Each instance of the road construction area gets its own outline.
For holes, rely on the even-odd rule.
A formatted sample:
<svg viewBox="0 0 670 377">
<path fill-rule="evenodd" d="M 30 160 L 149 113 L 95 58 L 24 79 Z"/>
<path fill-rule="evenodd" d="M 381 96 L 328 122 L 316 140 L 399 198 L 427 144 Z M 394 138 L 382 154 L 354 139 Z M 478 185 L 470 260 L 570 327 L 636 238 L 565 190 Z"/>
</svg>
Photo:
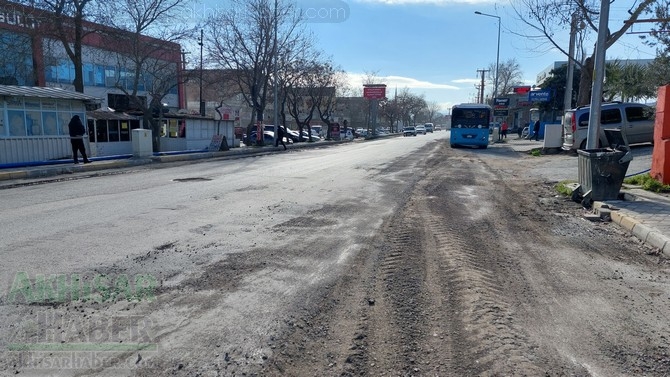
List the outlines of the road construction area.
<svg viewBox="0 0 670 377">
<path fill-rule="evenodd" d="M 555 186 L 577 161 L 569 155 L 531 156 L 497 144 L 484 150 L 450 148 L 446 131 L 410 138 L 394 138 L 221 161 L 174 163 L 161 168 L 135 167 L 100 174 L 63 177 L 2 189 L 0 297 L 0 375 L 37 376 L 371 376 L 667 376 L 670 372 L 668 317 L 670 310 L 670 265 L 662 255 L 612 223 L 585 221 L 581 205 L 556 193 Z"/>
</svg>

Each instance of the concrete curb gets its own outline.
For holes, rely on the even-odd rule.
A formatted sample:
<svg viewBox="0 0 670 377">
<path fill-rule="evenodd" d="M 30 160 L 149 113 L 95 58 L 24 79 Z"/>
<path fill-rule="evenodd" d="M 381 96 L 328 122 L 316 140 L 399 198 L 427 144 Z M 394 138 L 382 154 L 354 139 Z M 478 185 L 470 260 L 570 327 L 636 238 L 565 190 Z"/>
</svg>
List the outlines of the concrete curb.
<svg viewBox="0 0 670 377">
<path fill-rule="evenodd" d="M 630 216 L 623 214 L 618 210 L 614 209 L 602 202 L 594 202 L 594 209 L 604 207 L 612 209 L 611 213 L 610 213 L 612 221 L 633 235 L 644 243 L 660 250 L 663 256 L 670 258 L 670 238 L 664 235 L 653 228 L 641 223 L 640 221 Z"/>
</svg>

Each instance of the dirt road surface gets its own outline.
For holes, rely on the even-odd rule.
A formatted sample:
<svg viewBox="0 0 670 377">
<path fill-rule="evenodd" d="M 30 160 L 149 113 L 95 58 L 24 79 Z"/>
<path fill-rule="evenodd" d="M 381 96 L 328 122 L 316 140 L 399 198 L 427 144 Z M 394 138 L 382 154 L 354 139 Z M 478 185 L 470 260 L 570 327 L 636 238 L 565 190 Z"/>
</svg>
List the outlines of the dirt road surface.
<svg viewBox="0 0 670 377">
<path fill-rule="evenodd" d="M 583 211 L 578 205 L 556 195 L 552 183 L 525 179 L 525 163 L 515 165 L 441 147 L 427 160 L 412 190 L 404 195 L 403 209 L 386 221 L 374 244 L 359 253 L 345 276 L 319 301 L 310 303 L 283 336 L 273 356 L 265 364 L 260 375 L 343 376 L 667 376 L 670 372 L 667 323 L 670 304 L 667 261 L 610 223 L 591 223 L 580 217 Z"/>
<path fill-rule="evenodd" d="M 85 333 L 98 333 L 101 343 L 150 340 L 158 349 L 128 349 L 102 364 L 71 367 L 47 351 L 35 356 L 27 350 L 5 350 L 0 375 L 148 376 L 642 376 L 670 376 L 669 336 L 670 308 L 670 265 L 658 254 L 612 224 L 585 221 L 581 206 L 557 195 L 553 185 L 527 173 L 537 158 L 530 156 L 503 158 L 494 152 L 451 148 L 444 142 L 435 142 L 373 173 L 375 182 L 384 182 L 383 198 L 394 211 L 379 218 L 375 234 L 357 234 L 361 220 L 375 217 L 354 216 L 372 209 L 359 201 L 341 201 L 267 227 L 277 247 L 261 245 L 217 259 L 205 258 L 200 249 L 217 248 L 214 244 L 200 248 L 184 243 L 167 243 L 142 255 L 99 267 L 100 273 L 154 271 L 186 261 L 199 273 L 164 275 L 151 302 L 119 301 L 112 305 L 78 301 L 52 304 L 15 304 L 3 297 L 3 318 L 30 317 L 34 312 L 49 309 L 51 314 L 98 318 Z M 45 337 L 55 343 L 92 342 L 96 339 L 77 339 L 77 327 L 61 329 L 57 318 L 47 316 L 42 323 L 5 323 L 0 329 L 6 335 L 5 346 Z M 108 322 L 121 314 L 152 323 L 132 326 Z M 263 215 L 280 217 L 286 207 L 269 205 Z M 107 335 L 130 328 L 140 331 L 136 336 Z M 343 239 L 349 240 L 344 253 L 331 253 Z M 45 371 L 34 366 L 46 360 L 52 364 Z M 292 236 L 297 228 L 311 236 Z M 151 334 L 142 334 L 142 328 L 151 328 Z"/>
</svg>

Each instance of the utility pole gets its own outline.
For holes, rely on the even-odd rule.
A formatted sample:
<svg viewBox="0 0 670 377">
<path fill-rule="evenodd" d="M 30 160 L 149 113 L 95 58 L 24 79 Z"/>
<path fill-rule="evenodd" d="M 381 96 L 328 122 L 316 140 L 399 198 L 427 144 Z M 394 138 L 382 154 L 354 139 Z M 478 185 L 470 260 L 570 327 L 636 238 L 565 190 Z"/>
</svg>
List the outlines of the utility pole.
<svg viewBox="0 0 670 377">
<path fill-rule="evenodd" d="M 597 148 L 601 118 L 601 110 L 603 90 L 603 80 L 605 71 L 606 45 L 608 34 L 609 34 L 608 25 L 609 12 L 610 8 L 609 0 L 601 0 L 600 17 L 598 28 L 598 35 L 595 52 L 593 81 L 591 97 L 589 123 L 587 131 L 587 149 L 593 149 Z"/>
<path fill-rule="evenodd" d="M 201 30 L 199 42 L 200 50 L 200 76 L 199 105 L 200 115 L 205 117 L 205 103 L 203 100 L 203 56 L 204 32 L 202 28 Z"/>
<path fill-rule="evenodd" d="M 481 73 L 481 81 L 479 89 L 480 89 L 480 93 L 478 103 L 484 104 L 485 79 L 485 73 L 491 71 L 487 69 L 480 69 L 482 70 L 477 70 L 478 73 Z"/>
</svg>

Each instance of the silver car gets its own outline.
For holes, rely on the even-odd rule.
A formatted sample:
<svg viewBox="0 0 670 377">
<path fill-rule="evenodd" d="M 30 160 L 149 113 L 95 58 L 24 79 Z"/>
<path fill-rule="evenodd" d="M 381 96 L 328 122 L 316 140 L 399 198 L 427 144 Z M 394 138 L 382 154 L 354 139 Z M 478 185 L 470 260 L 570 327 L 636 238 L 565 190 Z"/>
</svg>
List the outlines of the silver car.
<svg viewBox="0 0 670 377">
<path fill-rule="evenodd" d="M 624 133 L 629 144 L 644 143 L 653 143 L 655 112 L 652 107 L 643 104 L 614 102 L 612 103 L 604 103 L 601 108 L 601 126 L 598 145 L 608 145 L 602 129 L 618 129 Z M 569 150 L 586 149 L 590 106 L 583 106 L 566 112 L 562 120 L 563 130 L 563 150 Z"/>
</svg>

